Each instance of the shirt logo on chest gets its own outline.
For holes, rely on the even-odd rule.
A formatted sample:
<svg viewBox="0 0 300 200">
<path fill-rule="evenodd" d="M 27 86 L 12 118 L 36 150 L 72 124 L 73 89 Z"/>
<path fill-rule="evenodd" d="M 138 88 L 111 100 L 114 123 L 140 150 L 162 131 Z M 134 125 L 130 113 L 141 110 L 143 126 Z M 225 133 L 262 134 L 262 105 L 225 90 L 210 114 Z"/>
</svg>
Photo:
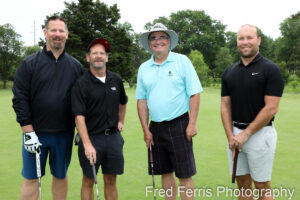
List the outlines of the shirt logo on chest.
<svg viewBox="0 0 300 200">
<path fill-rule="evenodd" d="M 169 71 L 168 74 L 168 76 L 173 76 L 172 71 Z"/>
<path fill-rule="evenodd" d="M 111 90 L 115 91 L 116 89 L 116 87 L 111 87 Z"/>
<path fill-rule="evenodd" d="M 252 72 L 252 76 L 260 74 L 258 73 Z"/>
</svg>

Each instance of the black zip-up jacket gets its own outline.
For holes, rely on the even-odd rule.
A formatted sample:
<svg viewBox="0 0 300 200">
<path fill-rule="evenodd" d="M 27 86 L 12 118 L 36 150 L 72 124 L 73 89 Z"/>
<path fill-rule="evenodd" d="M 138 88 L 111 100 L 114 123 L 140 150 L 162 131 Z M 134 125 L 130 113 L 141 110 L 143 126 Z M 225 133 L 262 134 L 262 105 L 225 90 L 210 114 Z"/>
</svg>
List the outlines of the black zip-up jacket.
<svg viewBox="0 0 300 200">
<path fill-rule="evenodd" d="M 71 110 L 71 89 L 76 80 L 83 72 L 83 68 L 79 61 L 74 58 L 64 51 L 57 60 L 55 58 L 51 51 L 46 51 L 46 45 L 43 49 L 36 53 L 29 56 L 22 61 L 16 73 L 13 88 L 12 90 L 14 95 L 13 100 L 13 107 L 17 116 L 17 120 L 21 126 L 29 125 L 32 124 L 36 133 L 54 133 L 74 130 L 75 125 L 73 116 Z"/>
</svg>

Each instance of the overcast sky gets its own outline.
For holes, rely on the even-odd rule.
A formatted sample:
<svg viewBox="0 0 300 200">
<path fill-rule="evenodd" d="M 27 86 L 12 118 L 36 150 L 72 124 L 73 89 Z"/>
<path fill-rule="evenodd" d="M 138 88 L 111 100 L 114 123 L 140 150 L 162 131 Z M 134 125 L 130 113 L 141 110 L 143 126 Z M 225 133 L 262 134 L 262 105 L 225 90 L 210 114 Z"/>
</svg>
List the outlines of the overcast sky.
<svg viewBox="0 0 300 200">
<path fill-rule="evenodd" d="M 280 32 L 279 27 L 281 22 L 288 17 L 300 11 L 300 0 L 215 0 L 153 0 L 149 1 L 141 0 L 99 0 L 110 6 L 116 3 L 121 12 L 121 23 L 128 22 L 132 24 L 134 31 L 138 33 L 143 32 L 145 23 L 152 21 L 160 16 L 164 16 L 168 17 L 171 13 L 181 10 L 202 10 L 213 19 L 221 21 L 227 27 L 226 31 L 232 31 L 236 32 L 240 25 L 247 23 L 257 25 L 266 35 L 275 39 L 280 36 Z M 22 35 L 22 39 L 26 45 L 33 45 L 34 41 L 34 21 L 36 25 L 36 42 L 38 42 L 40 37 L 44 37 L 42 32 L 41 25 L 44 22 L 46 15 L 50 15 L 56 12 L 60 12 L 65 9 L 64 0 L 0 0 L 0 24 L 10 23 L 15 27 L 15 31 Z M 73 0 L 67 0 L 68 3 Z"/>
</svg>

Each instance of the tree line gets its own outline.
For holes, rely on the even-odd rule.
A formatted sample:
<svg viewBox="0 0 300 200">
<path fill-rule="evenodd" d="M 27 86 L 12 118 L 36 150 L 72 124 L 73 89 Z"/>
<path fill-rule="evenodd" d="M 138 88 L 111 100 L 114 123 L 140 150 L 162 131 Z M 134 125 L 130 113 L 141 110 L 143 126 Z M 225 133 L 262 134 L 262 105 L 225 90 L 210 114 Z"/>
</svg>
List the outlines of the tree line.
<svg viewBox="0 0 300 200">
<path fill-rule="evenodd" d="M 64 17 L 67 22 L 69 31 L 69 36 L 66 46 L 66 51 L 77 59 L 88 69 L 88 64 L 85 60 L 85 54 L 86 48 L 90 41 L 98 37 L 102 37 L 108 40 L 111 45 L 107 67 L 111 70 L 119 73 L 126 82 L 131 86 L 135 85 L 137 71 L 140 64 L 150 58 L 151 54 L 147 53 L 141 46 L 139 42 L 139 33 L 135 33 L 130 23 L 120 23 L 120 11 L 117 5 L 108 6 L 104 3 L 97 0 L 80 0 L 77 2 L 65 3 L 65 9 L 60 13 L 53 13 Z M 220 78 L 225 68 L 231 65 L 240 58 L 236 45 L 236 32 L 225 31 L 226 26 L 218 20 L 213 19 L 203 11 L 199 10 L 184 10 L 172 13 L 167 17 L 163 16 L 145 24 L 145 30 L 150 30 L 151 26 L 158 22 L 165 24 L 168 28 L 173 30 L 179 34 L 179 43 L 173 51 L 187 55 L 193 63 L 203 85 L 206 86 L 220 82 Z M 294 87 L 300 86 L 300 11 L 284 20 L 280 25 L 281 37 L 273 39 L 265 35 L 260 28 L 258 33 L 262 39 L 260 47 L 260 51 L 262 55 L 270 59 L 278 65 L 284 77 L 285 82 L 290 84 Z M 3 82 L 3 86 L 5 89 L 7 80 L 13 80 L 14 74 L 21 60 L 27 56 L 39 50 L 46 43 L 42 38 L 37 46 L 24 47 L 19 34 L 14 31 L 14 27 L 9 24 L 0 25 L 0 78 Z"/>
</svg>

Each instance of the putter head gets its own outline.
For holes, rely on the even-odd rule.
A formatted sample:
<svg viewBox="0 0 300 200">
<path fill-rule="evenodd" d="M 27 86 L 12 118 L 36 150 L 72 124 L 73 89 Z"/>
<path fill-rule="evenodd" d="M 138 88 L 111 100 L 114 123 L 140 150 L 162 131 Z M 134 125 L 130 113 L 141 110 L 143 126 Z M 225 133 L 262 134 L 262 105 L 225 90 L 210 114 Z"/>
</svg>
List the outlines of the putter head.
<svg viewBox="0 0 300 200">
<path fill-rule="evenodd" d="M 75 136 L 74 143 L 74 145 L 78 145 L 80 141 L 80 136 L 78 132 Z"/>
</svg>

